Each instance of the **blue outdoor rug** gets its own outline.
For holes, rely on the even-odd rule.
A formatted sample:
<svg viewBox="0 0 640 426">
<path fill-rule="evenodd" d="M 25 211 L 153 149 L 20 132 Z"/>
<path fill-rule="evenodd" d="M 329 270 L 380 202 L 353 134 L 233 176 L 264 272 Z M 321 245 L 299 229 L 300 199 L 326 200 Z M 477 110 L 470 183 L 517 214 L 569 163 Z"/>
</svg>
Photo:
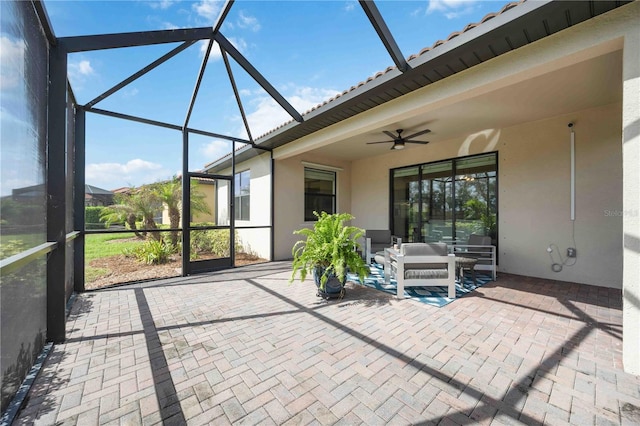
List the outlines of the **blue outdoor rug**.
<svg viewBox="0 0 640 426">
<path fill-rule="evenodd" d="M 434 286 L 432 287 L 405 287 L 405 297 L 436 307 L 442 307 L 455 300 L 447 297 L 447 290 L 446 286 Z M 395 296 L 397 287 L 395 279 L 391 279 L 390 284 L 385 286 L 383 266 L 375 263 L 370 266 L 371 274 L 365 278 L 364 283 L 360 282 L 358 276 L 352 273 L 347 274 L 347 280 L 352 282 L 359 283 L 371 288 L 389 293 Z M 459 298 L 492 280 L 490 276 L 483 275 L 476 273 L 476 284 L 474 285 L 470 272 L 464 275 L 464 284 L 456 280 L 456 298 Z"/>
</svg>

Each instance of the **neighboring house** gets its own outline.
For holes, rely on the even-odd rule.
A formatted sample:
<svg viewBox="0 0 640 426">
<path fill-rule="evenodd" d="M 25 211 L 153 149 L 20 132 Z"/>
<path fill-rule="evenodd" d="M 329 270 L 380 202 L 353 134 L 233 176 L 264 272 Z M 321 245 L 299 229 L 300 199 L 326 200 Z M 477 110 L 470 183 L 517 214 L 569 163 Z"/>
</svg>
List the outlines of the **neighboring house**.
<svg viewBox="0 0 640 426">
<path fill-rule="evenodd" d="M 390 230 L 407 239 L 426 240 L 440 234 L 461 237 L 482 229 L 482 220 L 467 224 L 456 201 L 464 191 L 486 189 L 487 212 L 497 217 L 491 231 L 499 252 L 499 272 L 624 289 L 624 369 L 640 374 L 640 279 L 640 49 L 640 2 L 528 2 L 513 4 L 408 59 L 408 70 L 390 68 L 307 113 L 301 123 L 292 121 L 256 140 L 257 144 L 274 150 L 267 154 L 248 146 L 237 151 L 234 169 L 250 178 L 245 186 L 249 199 L 239 200 L 251 210 L 246 224 L 274 224 L 273 260 L 291 259 L 291 248 L 298 238 L 292 231 L 312 224 L 308 212 L 317 208 L 354 214 L 356 227 Z M 431 132 L 415 139 L 431 141 L 428 145 L 406 144 L 405 150 L 391 149 L 394 143 L 366 144 L 387 139 L 383 131 L 411 134 L 429 128 Z M 231 159 L 226 157 L 206 166 L 210 173 L 230 173 Z M 266 243 L 247 231 L 242 240 L 257 247 Z M 566 249 L 577 248 L 577 258 L 566 260 Z M 472 187 L 471 180 L 484 179 L 483 186 Z"/>
<path fill-rule="evenodd" d="M 86 184 L 85 187 L 85 206 L 104 206 L 113 204 L 114 192 Z M 12 192 L 12 198 L 15 200 L 22 200 L 41 199 L 46 190 L 45 184 L 31 186 L 13 189 Z"/>
<path fill-rule="evenodd" d="M 216 181 L 212 180 L 195 178 L 197 181 L 197 189 L 199 193 L 203 198 L 204 202 L 209 209 L 209 213 L 197 212 L 192 212 L 191 218 L 191 222 L 200 224 L 207 223 L 216 223 Z M 159 219 L 155 223 L 170 224 L 169 212 L 168 208 L 165 204 Z"/>
<path fill-rule="evenodd" d="M 132 188 L 128 187 L 122 187 L 115 189 L 111 190 L 111 191 L 114 195 L 117 194 L 128 194 L 131 192 Z"/>
<path fill-rule="evenodd" d="M 86 184 L 85 187 L 85 206 L 106 206 L 114 204 L 114 192 L 107 190 L 94 186 Z"/>
<path fill-rule="evenodd" d="M 40 201 L 45 197 L 46 189 L 45 184 L 39 184 L 30 186 L 12 189 L 11 200 L 18 201 L 29 202 L 33 200 Z"/>
</svg>

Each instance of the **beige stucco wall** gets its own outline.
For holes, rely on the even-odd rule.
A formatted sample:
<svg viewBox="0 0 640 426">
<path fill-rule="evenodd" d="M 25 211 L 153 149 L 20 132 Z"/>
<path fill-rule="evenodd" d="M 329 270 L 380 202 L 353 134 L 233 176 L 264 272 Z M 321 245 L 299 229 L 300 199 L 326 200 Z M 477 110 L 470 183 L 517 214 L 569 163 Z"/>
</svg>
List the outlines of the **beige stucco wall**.
<svg viewBox="0 0 640 426">
<path fill-rule="evenodd" d="M 234 223 L 236 227 L 249 226 L 267 227 L 271 225 L 271 154 L 267 152 L 236 165 L 236 174 L 249 170 L 250 174 L 250 220 L 238 220 Z M 271 260 L 271 232 L 269 228 L 242 229 L 235 228 L 240 242 L 246 251 L 257 255 L 264 259 Z M 227 204 L 220 202 L 218 209 L 218 223 L 223 224 L 229 223 L 229 212 Z M 224 181 L 220 181 L 218 196 L 220 200 L 227 200 L 229 187 Z M 231 175 L 231 168 L 219 172 L 224 175 Z"/>
<path fill-rule="evenodd" d="M 293 234 L 293 231 L 305 227 L 313 227 L 313 222 L 304 222 L 304 166 L 303 161 L 340 169 L 336 173 L 337 184 L 336 195 L 337 211 L 351 213 L 351 167 L 349 162 L 341 161 L 309 154 L 304 154 L 292 157 L 277 162 L 275 172 L 275 204 L 274 208 L 275 216 L 274 226 L 276 234 L 274 252 L 274 260 L 280 260 L 292 258 L 291 249 L 300 236 Z"/>
<path fill-rule="evenodd" d="M 199 186 L 201 194 L 204 195 L 204 200 L 209 208 L 210 212 L 209 214 L 196 212 L 197 213 L 192 214 L 194 222 L 214 222 L 215 200 L 215 189 L 210 188 L 212 186 L 205 183 L 200 183 Z M 170 224 L 169 211 L 166 205 L 164 205 L 162 213 L 162 224 L 168 225 Z M 181 204 L 180 202 L 180 211 L 182 211 Z"/>
<path fill-rule="evenodd" d="M 621 111 L 619 106 L 606 107 L 601 111 L 585 111 L 567 116 L 499 129 L 488 128 L 471 141 L 465 136 L 457 140 L 427 145 L 430 161 L 486 151 L 499 150 L 501 183 L 509 181 L 500 188 L 500 242 L 501 268 L 507 272 L 621 288 L 622 284 L 622 218 L 616 215 L 622 208 Z M 421 115 L 428 119 L 430 111 L 541 76 L 564 67 L 621 49 L 625 38 L 638 33 L 637 21 L 639 4 L 635 3 L 458 74 L 280 148 L 275 153 L 277 174 L 281 163 L 310 149 L 322 147 L 401 119 Z M 421 162 L 413 149 L 353 163 L 353 189 L 351 204 L 356 226 L 380 228 L 388 224 L 388 170 L 393 167 Z M 569 132 L 567 126 L 568 121 L 576 121 L 577 165 L 577 208 L 576 229 L 577 263 L 572 267 L 566 266 L 558 273 L 551 271 L 551 261 L 546 250 L 550 243 L 556 243 L 565 257 L 567 247 L 573 246 L 569 216 L 569 166 L 568 160 Z M 528 240 L 521 235 L 523 227 L 535 228 Z M 291 239 L 281 235 L 276 225 L 277 238 L 287 239 L 283 244 L 290 246 Z M 590 192 L 596 195 L 593 201 L 585 196 Z M 566 180 L 567 184 L 561 187 L 556 182 Z"/>
<path fill-rule="evenodd" d="M 616 10 L 428 86 L 353 118 L 310 135 L 273 151 L 276 162 L 276 254 L 275 259 L 288 259 L 295 239 L 289 232 L 299 226 L 302 215 L 302 167 L 294 161 L 310 150 L 326 146 L 419 115 L 429 117 L 429 112 L 521 82 L 525 82 L 578 62 L 624 48 L 623 103 L 581 110 L 573 114 L 496 129 L 489 128 L 466 146 L 464 138 L 429 144 L 423 161 L 410 150 L 354 162 L 349 173 L 353 180 L 349 204 L 357 226 L 381 228 L 388 223 L 388 170 L 392 167 L 494 150 L 499 152 L 500 200 L 500 270 L 508 272 L 612 287 L 623 288 L 623 351 L 625 371 L 640 374 L 640 258 L 640 170 L 640 117 L 639 2 L 634 2 Z M 565 267 L 558 273 L 551 271 L 551 261 L 546 249 L 550 243 L 556 243 L 564 255 L 567 247 L 572 245 L 572 223 L 569 218 L 569 133 L 567 125 L 570 120 L 576 123 L 576 198 L 575 243 L 578 254 L 575 265 Z M 325 159 L 331 166 L 337 162 Z"/>
<path fill-rule="evenodd" d="M 244 226 L 271 226 L 271 158 L 269 153 L 265 153 L 244 163 L 236 169 L 236 173 L 247 170 L 250 170 L 250 221 L 244 221 L 239 220 L 235 222 L 237 227 Z M 237 233 L 241 244 L 244 246 L 245 250 L 256 254 L 265 259 L 270 260 L 271 254 L 271 230 L 268 228 L 261 228 L 257 229 L 237 229 Z"/>
<path fill-rule="evenodd" d="M 389 221 L 389 169 L 402 166 L 494 151 L 498 151 L 499 191 L 499 271 L 516 274 L 619 288 L 622 282 L 622 217 L 618 214 L 622 209 L 622 169 L 620 116 L 621 105 L 609 105 L 564 116 L 502 129 L 489 129 L 477 135 L 416 147 L 352 163 L 352 177 L 352 212 L 356 217 L 353 224 L 365 228 L 387 228 Z M 570 216 L 570 134 L 567 125 L 570 121 L 574 123 L 576 146 L 576 200 L 575 245 L 578 255 L 573 266 L 565 265 L 559 273 L 551 271 L 552 260 L 546 250 L 550 244 L 557 244 L 566 261 L 566 248 L 574 246 Z M 555 263 L 561 261 L 554 252 Z"/>
<path fill-rule="evenodd" d="M 523 275 L 618 288 L 622 288 L 622 188 L 621 105 L 615 104 L 577 112 L 569 115 L 502 129 L 487 129 L 483 132 L 463 138 L 429 144 L 349 163 L 306 155 L 297 156 L 276 162 L 275 184 L 276 192 L 275 218 L 276 242 L 275 259 L 291 258 L 291 248 L 297 239 L 292 231 L 312 224 L 303 222 L 303 160 L 343 168 L 338 173 L 338 210 L 353 213 L 355 226 L 373 229 L 385 229 L 389 223 L 389 169 L 398 167 L 493 151 L 498 151 L 499 195 L 500 271 Z M 552 262 L 546 248 L 555 243 L 566 261 L 566 248 L 574 246 L 570 216 L 570 142 L 569 121 L 574 123 L 576 147 L 576 200 L 575 245 L 578 255 L 574 262 L 569 260 L 559 273 L 551 270 L 553 262 L 560 262 L 557 251 Z"/>
<path fill-rule="evenodd" d="M 192 212 L 193 222 L 214 222 L 214 213 L 216 208 L 215 199 L 215 188 L 213 185 L 203 182 L 199 182 L 197 188 L 199 193 L 204 196 L 204 201 L 209 209 L 210 213 Z"/>
<path fill-rule="evenodd" d="M 623 66 L 623 112 L 622 116 L 623 142 L 623 193 L 624 201 L 622 213 L 624 241 L 624 266 L 623 315 L 623 362 L 625 370 L 640 376 L 640 234 L 640 47 L 640 27 L 636 26 L 635 31 L 631 31 L 626 35 L 624 43 Z M 636 16 L 640 15 L 640 4 L 635 3 Z"/>
</svg>

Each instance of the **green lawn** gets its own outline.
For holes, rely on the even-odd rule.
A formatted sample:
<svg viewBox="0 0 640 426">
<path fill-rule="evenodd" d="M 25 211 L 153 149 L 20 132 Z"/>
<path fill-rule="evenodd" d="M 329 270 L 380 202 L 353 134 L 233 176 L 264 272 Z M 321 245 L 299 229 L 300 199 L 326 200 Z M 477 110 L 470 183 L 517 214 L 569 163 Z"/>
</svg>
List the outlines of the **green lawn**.
<svg viewBox="0 0 640 426">
<path fill-rule="evenodd" d="M 7 234 L 0 236 L 0 258 L 3 259 L 19 253 L 22 251 L 35 247 L 46 242 L 46 233 L 40 233 L 38 234 Z"/>
<path fill-rule="evenodd" d="M 91 282 L 111 272 L 105 268 L 94 268 L 88 264 L 93 260 L 122 254 L 124 249 L 135 247 L 143 242 L 143 240 L 136 241 L 131 239 L 134 237 L 134 233 L 126 233 L 118 234 L 111 233 L 107 234 L 90 234 L 85 236 L 85 278 L 86 282 Z"/>
<path fill-rule="evenodd" d="M 91 234 L 85 236 L 85 263 L 95 259 L 122 254 L 123 249 L 131 248 L 140 244 L 145 240 L 134 241 L 130 239 L 135 235 L 132 233 L 114 234 L 111 233 L 107 234 Z"/>
</svg>

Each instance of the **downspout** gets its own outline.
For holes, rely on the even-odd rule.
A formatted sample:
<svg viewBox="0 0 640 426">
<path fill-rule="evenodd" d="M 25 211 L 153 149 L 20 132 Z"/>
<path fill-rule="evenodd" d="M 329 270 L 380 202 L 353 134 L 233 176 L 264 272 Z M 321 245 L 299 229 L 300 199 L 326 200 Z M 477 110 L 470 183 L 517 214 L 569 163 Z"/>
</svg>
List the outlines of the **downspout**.
<svg viewBox="0 0 640 426">
<path fill-rule="evenodd" d="M 275 217 L 275 175 L 274 177 L 275 169 L 275 161 L 273 157 L 273 151 L 270 151 L 271 169 L 271 217 L 270 221 L 271 225 L 270 230 L 270 236 L 271 240 L 270 249 L 270 261 L 274 261 L 275 245 L 275 231 L 274 227 Z"/>
</svg>

